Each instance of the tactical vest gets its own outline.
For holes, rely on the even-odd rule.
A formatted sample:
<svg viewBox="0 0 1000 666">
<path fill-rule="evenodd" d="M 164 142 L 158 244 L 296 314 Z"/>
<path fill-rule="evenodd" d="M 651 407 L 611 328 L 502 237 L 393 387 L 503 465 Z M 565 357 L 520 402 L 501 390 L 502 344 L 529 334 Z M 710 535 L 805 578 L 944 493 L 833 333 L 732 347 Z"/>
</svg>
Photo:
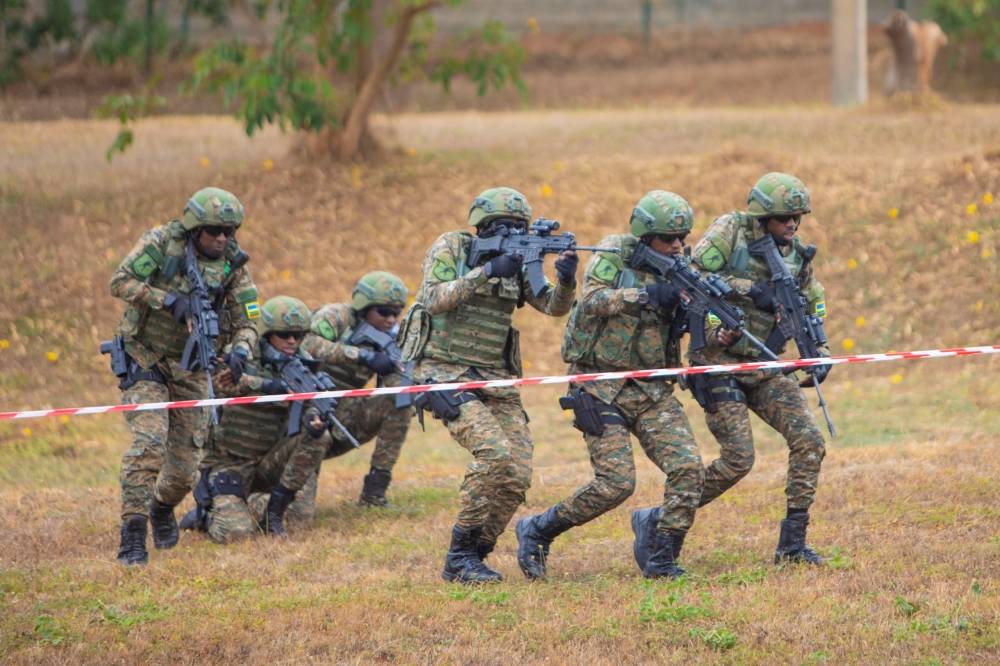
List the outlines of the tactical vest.
<svg viewBox="0 0 1000 666">
<path fill-rule="evenodd" d="M 562 351 L 563 360 L 569 363 L 576 363 L 601 371 L 674 367 L 681 366 L 679 342 L 669 336 L 674 313 L 667 315 L 638 304 L 631 304 L 614 316 L 586 315 L 581 302 L 577 300 L 572 309 L 564 336 Z M 626 268 L 619 272 L 615 289 L 640 288 L 658 281 L 656 276 Z M 621 260 L 627 266 L 638 239 L 630 235 L 621 235 Z"/>
<path fill-rule="evenodd" d="M 360 364 L 352 364 L 348 366 L 323 363 L 323 370 L 329 374 L 339 388 L 345 389 L 350 388 L 361 388 L 366 385 L 374 373 L 370 368 Z M 350 345 L 349 339 L 353 333 L 357 323 L 356 313 L 352 309 L 350 313 L 349 324 L 337 339 L 332 341 L 346 345 Z"/>
<path fill-rule="evenodd" d="M 511 332 L 512 315 L 520 301 L 522 287 L 517 276 L 510 278 L 493 278 L 478 286 L 473 297 L 452 310 L 432 316 L 429 337 L 422 353 L 423 357 L 460 365 L 491 368 L 508 368 L 505 352 Z M 468 239 L 462 245 L 457 261 L 456 280 L 470 272 L 465 260 L 468 248 Z"/>
<path fill-rule="evenodd" d="M 219 420 L 213 431 L 213 442 L 218 449 L 233 455 L 249 459 L 259 459 L 266 455 L 286 432 L 289 414 L 291 407 L 291 403 L 261 403 L 247 406 L 228 405 L 220 409 Z M 270 366 L 260 361 L 262 353 L 258 344 L 253 354 L 253 360 L 249 361 L 244 371 L 248 375 L 269 379 L 279 376 Z"/>
<path fill-rule="evenodd" d="M 120 328 L 123 334 L 138 341 L 155 352 L 167 357 L 176 358 L 181 356 L 189 336 L 186 325 L 177 322 L 170 313 L 163 309 L 153 310 L 146 305 L 136 306 L 129 303 L 123 316 Z M 183 267 L 186 260 L 186 232 L 179 221 L 175 220 L 166 225 L 169 237 L 165 250 L 161 252 L 152 243 L 146 247 L 146 254 L 157 264 L 144 280 L 148 285 L 174 295 L 188 297 L 190 292 L 189 284 Z M 199 254 L 197 258 L 202 277 L 209 290 L 214 309 L 219 316 L 220 336 L 217 347 L 220 348 L 227 342 L 225 332 L 231 328 L 231 314 L 222 307 L 226 285 L 232 271 L 230 262 L 240 250 L 235 239 L 231 239 L 222 257 L 213 260 Z"/>
<path fill-rule="evenodd" d="M 748 245 L 754 238 L 754 227 L 756 221 L 743 212 L 733 211 L 732 215 L 738 219 L 737 232 L 729 259 L 720 271 L 722 275 L 759 282 L 774 286 L 770 269 L 763 259 L 750 255 Z M 729 299 L 736 305 L 743 309 L 746 315 L 746 328 L 753 336 L 762 341 L 767 339 L 775 325 L 775 316 L 756 308 L 748 296 L 739 295 L 734 293 Z M 782 255 L 793 277 L 798 277 L 803 268 L 804 258 L 803 253 L 805 249 L 799 238 L 795 237 L 792 244 L 792 249 L 787 256 Z M 760 355 L 759 349 L 748 342 L 744 337 L 729 349 L 734 354 L 756 358 Z M 785 351 L 783 346 L 777 353 Z"/>
</svg>

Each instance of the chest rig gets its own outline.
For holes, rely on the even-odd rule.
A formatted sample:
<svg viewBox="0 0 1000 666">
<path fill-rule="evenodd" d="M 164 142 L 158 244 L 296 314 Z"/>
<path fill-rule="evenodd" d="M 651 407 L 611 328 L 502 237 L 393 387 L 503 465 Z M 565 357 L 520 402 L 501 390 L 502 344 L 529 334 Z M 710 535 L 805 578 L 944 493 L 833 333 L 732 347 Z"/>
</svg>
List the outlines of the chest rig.
<svg viewBox="0 0 1000 666">
<path fill-rule="evenodd" d="M 493 278 L 478 286 L 473 297 L 452 310 L 431 316 L 430 334 L 423 352 L 424 357 L 460 365 L 501 369 L 509 366 L 505 354 L 511 334 L 513 311 L 522 304 L 520 279 L 516 276 L 511 278 Z M 456 258 L 456 280 L 462 277 L 472 270 L 466 266 L 465 258 L 468 250 L 468 240 L 461 245 L 460 256 Z"/>
<path fill-rule="evenodd" d="M 329 364 L 324 363 L 322 369 L 329 374 L 339 388 L 363 388 L 374 374 L 372 370 L 361 364 L 352 364 L 348 366 Z M 320 333 L 325 339 L 346 345 L 350 345 L 350 339 L 357 325 L 357 315 L 354 311 L 350 311 L 349 322 L 342 333 L 334 339 L 335 334 L 332 327 L 324 321 L 319 328 Z"/>
</svg>

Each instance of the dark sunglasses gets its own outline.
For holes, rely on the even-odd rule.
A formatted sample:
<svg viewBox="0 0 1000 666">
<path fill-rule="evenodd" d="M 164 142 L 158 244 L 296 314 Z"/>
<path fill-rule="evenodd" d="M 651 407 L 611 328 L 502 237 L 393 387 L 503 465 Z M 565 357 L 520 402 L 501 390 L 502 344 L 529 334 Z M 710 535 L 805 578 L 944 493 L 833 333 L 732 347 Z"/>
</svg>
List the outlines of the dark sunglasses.
<svg viewBox="0 0 1000 666">
<path fill-rule="evenodd" d="M 227 238 L 234 238 L 236 231 L 236 226 L 230 226 L 216 225 L 214 226 L 205 226 L 201 227 L 202 232 L 213 238 L 216 238 L 224 233 Z"/>
<path fill-rule="evenodd" d="M 273 334 L 279 338 L 283 340 L 290 340 L 301 341 L 306 333 L 302 331 L 286 331 L 284 332 L 274 332 Z"/>
<path fill-rule="evenodd" d="M 386 318 L 391 317 L 397 317 L 401 314 L 402 310 L 401 308 L 394 308 L 388 305 L 377 305 L 373 307 L 377 313 L 381 316 Z"/>
<path fill-rule="evenodd" d="M 683 233 L 679 234 L 658 234 L 654 237 L 660 241 L 669 245 L 679 240 L 682 244 L 684 242 L 688 235 L 687 233 Z"/>
</svg>

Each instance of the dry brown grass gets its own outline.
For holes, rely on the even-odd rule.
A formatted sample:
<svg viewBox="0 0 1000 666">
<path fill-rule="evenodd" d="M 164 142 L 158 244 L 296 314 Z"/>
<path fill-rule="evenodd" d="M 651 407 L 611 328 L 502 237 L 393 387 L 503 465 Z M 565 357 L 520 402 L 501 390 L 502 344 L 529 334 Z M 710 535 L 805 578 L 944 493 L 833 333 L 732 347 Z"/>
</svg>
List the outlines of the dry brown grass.
<svg viewBox="0 0 1000 666">
<path fill-rule="evenodd" d="M 549 583 L 528 585 L 516 569 L 513 534 L 504 535 L 494 561 L 509 582 L 479 593 L 442 584 L 437 577 L 456 505 L 455 490 L 467 458 L 436 423 L 407 442 L 394 486 L 399 513 L 366 512 L 354 507 L 368 453 L 351 455 L 323 467 L 318 526 L 281 543 L 260 541 L 224 548 L 186 534 L 177 550 L 154 554 L 145 570 L 124 570 L 115 563 L 118 457 L 127 443 L 119 416 L 0 423 L 0 633 L 0 658 L 8 663 L 437 662 L 471 663 L 550 662 L 845 663 L 996 663 L 998 650 L 998 502 L 996 361 L 979 359 L 837 369 L 825 387 L 842 436 L 831 443 L 816 507 L 812 543 L 840 560 L 829 570 L 775 569 L 768 563 L 782 509 L 784 445 L 758 422 L 759 464 L 737 488 L 700 514 L 683 558 L 693 576 L 689 589 L 640 583 L 631 560 L 629 510 L 655 503 L 662 476 L 647 462 L 639 462 L 639 491 L 624 507 L 556 541 Z M 401 155 L 374 166 L 301 165 L 285 155 L 290 140 L 276 134 L 248 143 L 233 124 L 219 119 L 162 119 L 143 124 L 136 150 L 108 169 L 101 154 L 113 126 L 86 122 L 1 126 L 0 340 L 0 409 L 113 403 L 118 392 L 95 345 L 112 332 L 119 308 L 105 291 L 109 272 L 143 230 L 176 214 L 192 191 L 209 182 L 237 191 L 249 214 L 241 236 L 264 297 L 287 291 L 313 305 L 346 298 L 358 274 L 378 267 L 397 272 L 414 286 L 423 251 L 439 232 L 461 225 L 471 196 L 499 182 L 522 189 L 537 210 L 589 242 L 621 230 L 636 199 L 654 186 L 678 190 L 695 205 L 699 233 L 714 215 L 738 206 L 759 173 L 776 168 L 798 173 L 814 190 L 814 211 L 802 233 L 821 248 L 818 271 L 829 291 L 829 332 L 837 352 L 848 337 L 859 351 L 993 343 L 1000 330 L 996 293 L 997 204 L 982 204 L 987 191 L 1000 196 L 1000 118 L 991 108 L 949 108 L 918 113 L 803 110 L 407 116 L 378 121 L 379 130 L 402 148 Z M 530 388 L 524 393 L 537 443 L 535 480 L 522 516 L 542 509 L 583 482 L 590 473 L 584 446 L 554 402 L 558 389 Z M 563 322 L 518 312 L 530 374 L 559 373 L 558 346 Z M 694 629 L 734 631 L 737 646 L 716 652 Z M 660 603 L 679 593 L 673 607 L 701 607 L 708 614 L 674 622 Z M 716 453 L 695 406 L 685 398 L 707 461 Z"/>
</svg>

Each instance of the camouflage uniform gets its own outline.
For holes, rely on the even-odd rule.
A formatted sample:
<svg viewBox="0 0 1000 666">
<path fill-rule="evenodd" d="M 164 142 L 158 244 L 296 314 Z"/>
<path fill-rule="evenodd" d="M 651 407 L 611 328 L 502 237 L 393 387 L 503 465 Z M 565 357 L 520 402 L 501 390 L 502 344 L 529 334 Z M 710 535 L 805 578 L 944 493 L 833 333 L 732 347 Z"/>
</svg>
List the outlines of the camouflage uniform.
<svg viewBox="0 0 1000 666">
<path fill-rule="evenodd" d="M 706 468 L 701 505 L 708 504 L 748 474 L 754 464 L 754 443 L 747 407 L 785 437 L 790 452 L 785 494 L 790 516 L 795 512 L 804 514 L 814 501 L 822 459 L 825 455 L 824 438 L 802 390 L 796 381 L 779 370 L 762 370 L 731 375 L 711 375 L 717 412 L 705 411 L 706 423 L 720 445 L 720 456 Z M 767 264 L 749 253 L 747 244 L 768 234 L 757 221 L 769 214 L 809 213 L 809 192 L 799 180 L 791 176 L 774 173 L 761 178 L 751 195 L 749 212 L 732 212 L 715 219 L 693 251 L 693 261 L 699 269 L 718 273 L 735 292 L 729 299 L 747 314 L 747 330 L 759 340 L 766 340 L 774 328 L 775 316 L 755 306 L 750 294 L 755 283 L 773 285 Z M 814 277 L 812 264 L 804 265 L 804 246 L 797 235 L 792 244 L 778 247 L 793 276 L 797 277 L 809 311 L 825 317 L 825 289 Z M 692 365 L 727 364 L 759 361 L 759 350 L 744 338 L 729 348 L 719 347 L 713 322 L 708 321 L 706 333 L 709 347 L 687 354 Z M 760 201 L 772 201 L 772 211 L 763 209 Z"/>
<path fill-rule="evenodd" d="M 168 296 L 187 297 L 190 290 L 184 269 L 188 230 L 195 234 L 204 223 L 192 209 L 197 206 L 210 224 L 228 217 L 238 226 L 242 221 L 242 207 L 232 194 L 211 187 L 196 194 L 187 205 L 184 218 L 147 231 L 113 274 L 110 284 L 111 294 L 127 303 L 119 327 L 127 353 L 136 365 L 136 382 L 122 393 L 122 404 L 203 399 L 209 397 L 206 374 L 181 370 L 181 357 L 189 335 L 185 325 L 176 321 L 163 307 Z M 134 442 L 121 461 L 122 522 L 149 515 L 151 500 L 170 510 L 183 499 L 196 480 L 198 459 L 205 441 L 209 422 L 209 409 L 203 408 L 124 413 Z M 235 238 L 231 238 L 223 255 L 216 260 L 197 253 L 198 267 L 214 301 L 214 308 L 218 314 L 220 330 L 228 331 L 228 341 L 249 355 L 258 338 L 252 320 L 259 316 L 258 293 Z M 169 547 L 174 544 L 157 542 L 157 547 Z"/>
<path fill-rule="evenodd" d="M 472 235 L 461 230 L 442 234 L 428 250 L 422 264 L 423 280 L 401 333 L 406 358 L 416 360 L 412 379 L 421 384 L 504 379 L 522 374 L 517 330 L 510 324 L 513 311 L 525 303 L 552 317 L 568 314 L 575 296 L 575 283 L 553 285 L 538 298 L 527 284 L 523 269 L 513 277 L 488 277 L 485 266 L 468 269 L 466 261 Z M 529 421 L 516 387 L 476 390 L 473 395 L 460 393 L 459 416 L 445 423 L 453 438 L 475 458 L 468 466 L 460 491 L 461 508 L 455 530 L 476 535 L 480 559 L 490 552 L 530 488 L 533 446 L 527 425 Z M 531 210 L 522 196 L 514 190 L 500 188 L 486 191 L 476 201 L 470 214 L 470 226 L 486 224 L 493 218 L 483 218 L 483 206 L 501 216 L 530 221 Z"/>
</svg>

